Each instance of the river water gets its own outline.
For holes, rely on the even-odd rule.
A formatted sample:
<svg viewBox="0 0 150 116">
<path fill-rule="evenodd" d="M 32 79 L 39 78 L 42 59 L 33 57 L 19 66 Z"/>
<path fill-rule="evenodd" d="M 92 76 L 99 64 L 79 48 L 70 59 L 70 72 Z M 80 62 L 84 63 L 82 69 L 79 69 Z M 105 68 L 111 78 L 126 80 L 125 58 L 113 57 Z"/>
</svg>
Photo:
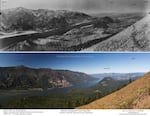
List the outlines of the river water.
<svg viewBox="0 0 150 116">
<path fill-rule="evenodd" d="M 37 96 L 47 96 L 53 94 L 62 94 L 71 92 L 73 90 L 77 89 L 90 87 L 96 84 L 100 81 L 100 79 L 96 79 L 98 80 L 91 81 L 87 83 L 75 85 L 75 86 L 64 88 L 58 88 L 50 90 L 40 91 L 36 90 L 32 91 L 23 91 L 17 92 L 16 90 L 16 93 L 12 93 L 10 92 L 9 94 L 9 92 L 5 94 L 0 94 L 0 104 L 2 104 L 10 101 L 11 100 L 15 99 L 16 98 L 26 97 Z M 3 90 L 0 90 L 1 93 Z"/>
</svg>

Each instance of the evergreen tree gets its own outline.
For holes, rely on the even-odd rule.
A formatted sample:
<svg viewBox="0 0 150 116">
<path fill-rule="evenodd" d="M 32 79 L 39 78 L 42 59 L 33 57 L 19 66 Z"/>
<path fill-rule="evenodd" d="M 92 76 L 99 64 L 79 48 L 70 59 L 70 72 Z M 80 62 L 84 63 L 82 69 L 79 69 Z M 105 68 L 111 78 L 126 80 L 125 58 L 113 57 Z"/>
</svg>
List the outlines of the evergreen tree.
<svg viewBox="0 0 150 116">
<path fill-rule="evenodd" d="M 132 83 L 132 79 L 130 77 L 129 82 L 130 83 Z"/>
</svg>

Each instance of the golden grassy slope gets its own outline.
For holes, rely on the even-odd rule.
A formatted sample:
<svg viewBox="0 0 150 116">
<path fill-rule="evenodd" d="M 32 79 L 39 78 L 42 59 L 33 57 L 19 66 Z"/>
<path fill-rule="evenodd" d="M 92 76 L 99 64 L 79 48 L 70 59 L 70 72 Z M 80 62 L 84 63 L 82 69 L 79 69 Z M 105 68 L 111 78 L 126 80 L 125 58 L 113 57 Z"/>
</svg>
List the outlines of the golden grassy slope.
<svg viewBox="0 0 150 116">
<path fill-rule="evenodd" d="M 128 85 L 120 90 L 117 91 L 107 96 L 93 102 L 83 106 L 77 108 L 80 109 L 133 109 L 149 109 L 150 107 L 150 72 L 148 73 L 139 79 Z"/>
</svg>

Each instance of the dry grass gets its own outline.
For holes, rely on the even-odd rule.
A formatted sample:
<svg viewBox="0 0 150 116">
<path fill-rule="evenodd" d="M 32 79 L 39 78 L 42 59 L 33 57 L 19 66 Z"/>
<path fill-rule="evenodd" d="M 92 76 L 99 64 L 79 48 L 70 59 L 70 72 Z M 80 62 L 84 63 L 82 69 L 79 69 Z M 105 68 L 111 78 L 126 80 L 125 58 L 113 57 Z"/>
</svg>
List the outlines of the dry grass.
<svg viewBox="0 0 150 116">
<path fill-rule="evenodd" d="M 131 108 L 140 109 L 149 109 L 150 107 L 150 73 L 148 73 L 141 78 L 137 80 L 125 87 L 120 90 L 113 93 L 105 97 L 95 101 L 89 104 L 79 107 L 77 108 L 82 109 L 133 109 Z"/>
</svg>

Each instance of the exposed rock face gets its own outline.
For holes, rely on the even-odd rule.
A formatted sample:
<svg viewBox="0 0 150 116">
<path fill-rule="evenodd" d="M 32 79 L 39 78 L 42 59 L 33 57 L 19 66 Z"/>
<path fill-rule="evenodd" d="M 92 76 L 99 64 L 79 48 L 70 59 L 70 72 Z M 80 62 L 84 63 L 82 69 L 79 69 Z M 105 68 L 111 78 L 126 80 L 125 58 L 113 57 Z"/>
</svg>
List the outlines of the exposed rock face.
<svg viewBox="0 0 150 116">
<path fill-rule="evenodd" d="M 85 83 L 89 81 L 95 79 L 91 77 L 90 76 L 83 73 L 75 72 L 65 70 L 61 70 L 43 69 L 38 69 L 28 68 L 23 66 L 19 66 L 17 67 L 1 67 L 0 70 L 0 89 L 15 89 L 19 88 L 20 89 L 37 88 L 41 88 L 45 89 L 52 88 L 60 88 L 66 87 L 73 86 L 80 83 Z"/>
<path fill-rule="evenodd" d="M 0 30 L 7 31 L 7 32 L 16 30 L 19 31 L 32 30 L 43 31 L 55 28 L 66 28 L 71 24 L 75 23 L 76 22 L 80 22 L 88 18 L 90 18 L 90 16 L 83 13 L 69 11 L 61 10 L 57 10 L 57 11 L 41 9 L 35 10 L 27 9 L 20 7 L 18 8 L 10 9 L 2 11 L 2 26 L 0 29 Z"/>
</svg>

